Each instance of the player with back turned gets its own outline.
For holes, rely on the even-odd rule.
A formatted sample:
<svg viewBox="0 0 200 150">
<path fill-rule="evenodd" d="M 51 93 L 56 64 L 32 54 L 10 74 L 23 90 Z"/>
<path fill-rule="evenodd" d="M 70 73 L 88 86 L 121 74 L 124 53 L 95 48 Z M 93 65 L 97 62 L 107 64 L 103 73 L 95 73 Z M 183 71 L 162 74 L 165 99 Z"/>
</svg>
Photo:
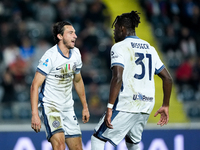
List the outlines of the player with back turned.
<svg viewBox="0 0 200 150">
<path fill-rule="evenodd" d="M 153 47 L 147 42 L 136 36 L 135 29 L 141 21 L 137 11 L 132 11 L 129 13 L 124 13 L 116 18 L 112 26 L 114 26 L 114 37 L 116 44 L 113 45 L 111 49 L 111 61 L 112 77 L 110 85 L 110 90 L 108 104 L 106 113 L 95 128 L 94 133 L 91 138 L 92 150 L 104 150 L 104 144 L 108 141 L 115 146 L 118 145 L 125 137 L 126 145 L 129 150 L 139 150 L 139 142 L 141 141 L 143 129 L 147 122 L 155 103 L 155 95 L 154 74 L 158 75 L 162 79 L 163 87 L 163 104 L 155 114 L 154 116 L 161 115 L 159 122 L 157 124 L 162 126 L 168 123 L 169 117 L 169 104 L 172 86 L 172 79 L 170 75 L 159 57 L 154 47 Z"/>
</svg>

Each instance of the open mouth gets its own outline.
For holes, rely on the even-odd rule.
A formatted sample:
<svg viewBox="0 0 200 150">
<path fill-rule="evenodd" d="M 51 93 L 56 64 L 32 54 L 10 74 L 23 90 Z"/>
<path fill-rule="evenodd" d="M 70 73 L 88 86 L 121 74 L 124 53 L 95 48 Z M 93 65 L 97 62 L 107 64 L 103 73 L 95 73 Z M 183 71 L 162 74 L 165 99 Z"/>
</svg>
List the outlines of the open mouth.
<svg viewBox="0 0 200 150">
<path fill-rule="evenodd" d="M 75 40 L 70 41 L 75 44 Z"/>
</svg>

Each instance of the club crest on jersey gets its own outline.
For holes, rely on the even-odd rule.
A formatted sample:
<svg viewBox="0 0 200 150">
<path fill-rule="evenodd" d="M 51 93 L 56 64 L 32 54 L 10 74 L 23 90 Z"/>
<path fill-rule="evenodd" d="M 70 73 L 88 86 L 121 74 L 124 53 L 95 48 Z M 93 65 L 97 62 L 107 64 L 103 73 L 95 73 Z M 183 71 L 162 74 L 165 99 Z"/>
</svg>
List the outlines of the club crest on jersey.
<svg viewBox="0 0 200 150">
<path fill-rule="evenodd" d="M 133 95 L 133 100 L 147 101 L 152 102 L 153 101 L 153 97 L 148 97 L 144 95 L 143 95 L 140 93 L 136 94 Z"/>
<path fill-rule="evenodd" d="M 76 63 L 75 62 L 72 68 L 72 69 L 75 73 L 77 67 Z"/>
<path fill-rule="evenodd" d="M 54 128 L 58 128 L 60 126 L 60 122 L 56 120 L 54 121 L 53 121 L 52 125 Z"/>
<path fill-rule="evenodd" d="M 44 63 L 42 64 L 45 66 L 47 66 L 49 61 L 49 59 L 46 59 Z"/>
</svg>

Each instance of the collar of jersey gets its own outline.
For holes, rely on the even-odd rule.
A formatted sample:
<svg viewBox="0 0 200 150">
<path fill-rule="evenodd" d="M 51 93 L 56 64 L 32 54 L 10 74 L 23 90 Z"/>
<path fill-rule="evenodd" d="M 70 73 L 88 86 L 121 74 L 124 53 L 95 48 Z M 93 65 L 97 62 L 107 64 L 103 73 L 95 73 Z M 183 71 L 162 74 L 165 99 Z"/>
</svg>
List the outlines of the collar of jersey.
<svg viewBox="0 0 200 150">
<path fill-rule="evenodd" d="M 139 37 L 135 36 L 128 36 L 124 39 L 128 38 L 132 38 L 139 39 Z"/>
<path fill-rule="evenodd" d="M 64 55 L 58 45 L 57 46 L 58 52 L 64 57 L 68 59 L 71 57 L 71 48 L 69 51 L 69 57 L 64 56 Z"/>
</svg>

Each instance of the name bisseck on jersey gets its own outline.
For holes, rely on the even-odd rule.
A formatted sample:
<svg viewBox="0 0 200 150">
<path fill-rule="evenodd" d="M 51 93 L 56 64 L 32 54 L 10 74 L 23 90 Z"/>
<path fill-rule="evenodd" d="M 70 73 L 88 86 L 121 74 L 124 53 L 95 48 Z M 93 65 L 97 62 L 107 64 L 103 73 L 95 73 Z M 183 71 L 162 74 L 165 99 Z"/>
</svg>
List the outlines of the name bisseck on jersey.
<svg viewBox="0 0 200 150">
<path fill-rule="evenodd" d="M 145 49 L 149 49 L 149 45 L 144 43 L 135 43 L 131 42 L 132 47 L 134 48 Z"/>
</svg>

